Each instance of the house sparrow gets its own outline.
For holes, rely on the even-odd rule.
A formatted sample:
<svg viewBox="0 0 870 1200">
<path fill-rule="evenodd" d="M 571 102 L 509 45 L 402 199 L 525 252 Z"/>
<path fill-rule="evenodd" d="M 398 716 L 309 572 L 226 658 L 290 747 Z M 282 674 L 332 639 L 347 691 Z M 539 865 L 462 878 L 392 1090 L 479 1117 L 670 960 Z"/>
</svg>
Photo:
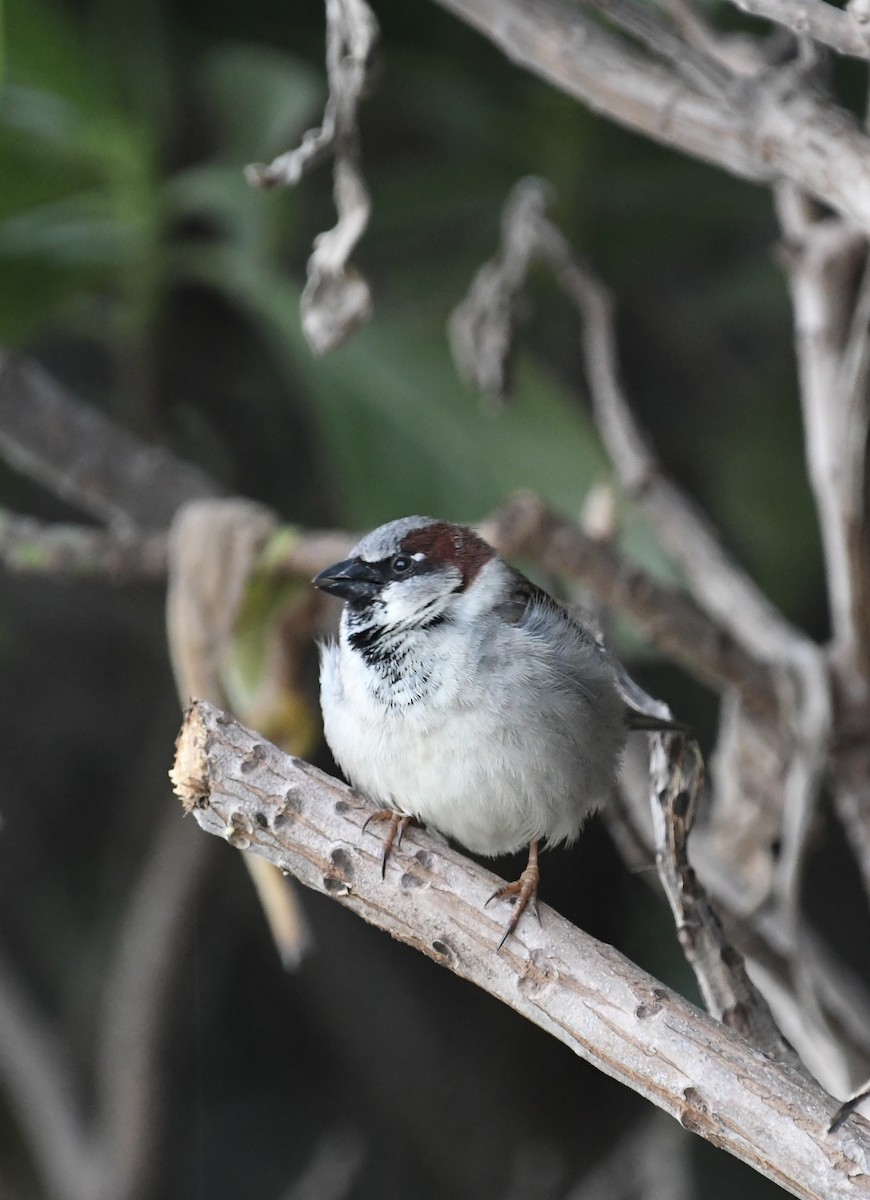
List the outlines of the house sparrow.
<svg viewBox="0 0 870 1200">
<path fill-rule="evenodd" d="M 321 571 L 313 585 L 345 600 L 338 639 L 321 646 L 321 699 L 326 739 L 335 759 L 351 783 L 384 808 L 372 818 L 389 822 L 382 867 L 409 820 L 415 817 L 479 855 L 498 856 L 529 846 L 529 861 L 519 880 L 500 889 L 492 898 L 511 897 L 516 903 L 499 949 L 538 890 L 538 843 L 573 842 L 588 814 L 608 800 L 629 728 L 675 728 L 657 715 L 656 706 L 573 613 L 502 560 L 495 550 L 470 529 L 418 515 L 389 522 L 363 537 L 348 559 Z"/>
</svg>

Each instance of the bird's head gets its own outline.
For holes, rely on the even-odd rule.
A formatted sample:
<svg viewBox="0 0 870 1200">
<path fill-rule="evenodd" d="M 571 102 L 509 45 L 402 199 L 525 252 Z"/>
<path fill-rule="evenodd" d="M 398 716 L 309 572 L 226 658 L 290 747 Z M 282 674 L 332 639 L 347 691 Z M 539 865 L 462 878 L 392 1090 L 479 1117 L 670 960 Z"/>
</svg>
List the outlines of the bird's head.
<svg viewBox="0 0 870 1200">
<path fill-rule="evenodd" d="M 431 518 L 415 516 L 400 519 L 381 526 L 365 536 L 352 551 L 350 557 L 325 569 L 312 581 L 316 587 L 344 599 L 357 623 L 370 623 L 393 628 L 426 628 L 450 618 L 460 604 L 467 601 L 470 593 L 497 556 L 493 549 L 470 529 Z"/>
</svg>

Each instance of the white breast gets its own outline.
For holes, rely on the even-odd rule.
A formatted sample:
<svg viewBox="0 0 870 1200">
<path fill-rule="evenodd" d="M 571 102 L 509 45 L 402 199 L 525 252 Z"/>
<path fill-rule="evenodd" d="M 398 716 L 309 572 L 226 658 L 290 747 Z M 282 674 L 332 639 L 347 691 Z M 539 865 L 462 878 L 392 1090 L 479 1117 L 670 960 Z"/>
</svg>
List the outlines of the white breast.
<svg viewBox="0 0 870 1200">
<path fill-rule="evenodd" d="M 567 650 L 577 661 L 554 663 L 555 647 L 527 630 L 476 617 L 473 636 L 454 625 L 408 636 L 405 660 L 395 679 L 388 679 L 345 644 L 330 644 L 322 650 L 321 693 L 326 738 L 335 758 L 352 783 L 381 805 L 412 814 L 476 853 L 494 855 L 517 850 L 536 837 L 555 842 L 574 839 L 586 815 L 605 799 L 612 785 L 622 745 L 621 708 L 610 673 L 593 648 L 572 644 Z"/>
</svg>

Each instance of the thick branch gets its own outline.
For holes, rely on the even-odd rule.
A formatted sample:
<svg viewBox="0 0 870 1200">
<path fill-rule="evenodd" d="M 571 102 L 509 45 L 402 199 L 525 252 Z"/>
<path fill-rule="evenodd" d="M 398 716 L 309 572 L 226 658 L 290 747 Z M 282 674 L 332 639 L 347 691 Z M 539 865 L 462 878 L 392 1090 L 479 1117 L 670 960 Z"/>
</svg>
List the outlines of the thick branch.
<svg viewBox="0 0 870 1200">
<path fill-rule="evenodd" d="M 797 1073 L 775 1063 L 640 970 L 612 948 L 596 942 L 542 904 L 540 925 L 528 920 L 498 955 L 502 913 L 483 907 L 496 878 L 424 832 L 412 831 L 381 880 L 379 842 L 362 831 L 368 810 L 359 794 L 298 759 L 291 759 L 213 707 L 199 701 L 190 708 L 181 731 L 172 775 L 176 790 L 201 826 L 238 847 L 255 851 L 464 978 L 473 981 L 570 1047 L 573 1051 L 644 1096 L 697 1133 L 739 1157 L 795 1195 L 811 1200 L 866 1196 L 870 1191 L 870 1130 L 853 1116 L 839 1132 L 826 1137 L 824 1129 L 837 1107 L 831 1098 Z"/>
<path fill-rule="evenodd" d="M 564 0 L 437 0 L 443 6 L 493 41 L 508 57 L 605 116 L 655 140 L 750 180 L 767 183 L 786 177 L 846 215 L 870 233 L 870 141 L 851 116 L 787 73 L 750 80 L 736 78 L 727 94 L 718 99 L 693 88 L 672 69 L 653 60 Z"/>
</svg>

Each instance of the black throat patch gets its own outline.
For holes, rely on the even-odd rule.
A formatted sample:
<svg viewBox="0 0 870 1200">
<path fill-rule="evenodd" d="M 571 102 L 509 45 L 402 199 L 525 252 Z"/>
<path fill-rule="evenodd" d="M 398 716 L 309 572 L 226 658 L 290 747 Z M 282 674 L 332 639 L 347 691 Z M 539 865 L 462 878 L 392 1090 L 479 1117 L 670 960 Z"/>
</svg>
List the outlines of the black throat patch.
<svg viewBox="0 0 870 1200">
<path fill-rule="evenodd" d="M 409 630 L 373 623 L 353 627 L 348 623 L 347 639 L 349 647 L 360 655 L 367 666 L 378 675 L 383 684 L 382 697 L 387 703 L 405 706 L 414 703 L 425 694 L 431 681 L 432 671 L 423 665 L 430 655 L 420 655 L 420 636 L 451 622 L 453 616 L 440 611 Z"/>
</svg>

